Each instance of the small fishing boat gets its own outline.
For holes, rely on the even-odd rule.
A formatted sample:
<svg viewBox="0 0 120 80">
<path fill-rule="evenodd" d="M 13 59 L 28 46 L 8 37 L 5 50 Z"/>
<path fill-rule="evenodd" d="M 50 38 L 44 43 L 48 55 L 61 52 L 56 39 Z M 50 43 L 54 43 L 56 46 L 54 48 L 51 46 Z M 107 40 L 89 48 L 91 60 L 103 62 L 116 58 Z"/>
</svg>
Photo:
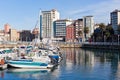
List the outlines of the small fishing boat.
<svg viewBox="0 0 120 80">
<path fill-rule="evenodd" d="M 7 63 L 9 67 L 20 68 L 25 68 L 30 69 L 28 68 L 33 69 L 41 69 L 52 68 L 54 66 L 52 64 L 41 62 L 36 61 L 38 62 L 36 62 L 31 59 L 20 59 L 18 60 L 11 60 L 7 61 Z"/>
<path fill-rule="evenodd" d="M 59 54 L 59 52 L 55 52 L 51 50 L 47 49 L 40 49 L 40 52 L 45 55 L 49 56 L 49 58 L 53 61 L 51 62 L 55 64 L 58 63 L 61 57 Z"/>
</svg>

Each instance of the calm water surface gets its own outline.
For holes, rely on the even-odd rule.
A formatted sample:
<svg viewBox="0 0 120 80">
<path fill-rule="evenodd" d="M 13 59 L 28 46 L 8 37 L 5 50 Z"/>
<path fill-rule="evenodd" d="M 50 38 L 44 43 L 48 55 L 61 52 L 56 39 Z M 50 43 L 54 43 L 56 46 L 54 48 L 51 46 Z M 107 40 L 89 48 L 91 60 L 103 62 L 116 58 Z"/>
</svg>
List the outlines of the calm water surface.
<svg viewBox="0 0 120 80">
<path fill-rule="evenodd" d="M 0 71 L 0 80 L 120 80 L 120 51 L 104 50 L 89 50 L 73 48 L 64 48 L 66 49 L 62 49 L 63 57 L 63 59 L 60 63 L 55 69 L 49 70 L 42 70 L 22 69 L 9 69 L 2 71 Z"/>
</svg>

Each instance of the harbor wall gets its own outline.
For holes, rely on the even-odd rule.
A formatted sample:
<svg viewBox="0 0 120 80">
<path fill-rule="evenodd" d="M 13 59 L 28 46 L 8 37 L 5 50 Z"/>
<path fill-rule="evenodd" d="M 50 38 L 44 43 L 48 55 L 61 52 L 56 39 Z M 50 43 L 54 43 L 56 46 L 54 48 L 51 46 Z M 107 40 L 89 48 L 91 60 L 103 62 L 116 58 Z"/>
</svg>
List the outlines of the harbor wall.
<svg viewBox="0 0 120 80">
<path fill-rule="evenodd" d="M 102 42 L 90 43 L 86 42 L 88 43 L 58 43 L 57 45 L 62 48 L 70 48 L 68 47 L 73 48 L 88 48 L 101 49 L 115 49 L 120 50 L 120 44 L 116 43 L 106 43 Z"/>
<path fill-rule="evenodd" d="M 97 43 L 71 43 L 63 42 L 61 43 L 53 43 L 53 45 L 59 46 L 61 48 L 88 48 L 101 49 L 115 49 L 120 50 L 120 44 L 114 43 L 105 43 L 101 42 Z M 0 44 L 0 48 L 12 48 L 17 47 L 22 44 Z M 42 44 L 38 45 L 41 47 L 44 47 L 44 45 Z M 27 45 L 26 43 L 25 45 Z"/>
<path fill-rule="evenodd" d="M 0 44 L 0 48 L 13 48 L 19 46 L 16 44 Z"/>
<path fill-rule="evenodd" d="M 120 50 L 120 45 L 115 45 L 111 44 L 105 45 L 107 44 L 84 44 L 83 43 L 82 48 L 88 48 L 101 49 L 111 49 Z"/>
</svg>

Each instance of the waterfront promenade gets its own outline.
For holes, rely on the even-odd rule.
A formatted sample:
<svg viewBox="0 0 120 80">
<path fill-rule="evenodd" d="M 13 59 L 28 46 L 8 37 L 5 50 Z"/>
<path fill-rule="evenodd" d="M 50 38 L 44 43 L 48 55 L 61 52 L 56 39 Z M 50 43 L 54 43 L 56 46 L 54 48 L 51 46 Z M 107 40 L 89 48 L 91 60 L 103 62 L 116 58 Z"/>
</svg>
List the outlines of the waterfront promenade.
<svg viewBox="0 0 120 80">
<path fill-rule="evenodd" d="M 72 43 L 68 42 L 63 42 L 65 43 L 56 43 L 59 47 L 63 48 L 67 48 L 71 47 L 78 48 L 78 47 L 81 48 L 89 48 L 102 49 L 119 49 L 120 51 L 120 44 L 116 42 L 86 42 L 80 43 L 76 42 Z"/>
<path fill-rule="evenodd" d="M 59 46 L 61 48 L 89 48 L 102 49 L 116 49 L 120 50 L 120 44 L 116 42 L 85 42 L 81 43 L 75 42 L 54 42 L 53 45 Z M 30 43 L 26 42 L 21 42 L 23 43 L 9 44 L 10 43 L 6 44 L 0 44 L 0 48 L 11 48 L 18 47 L 20 45 L 24 45 L 22 44 L 27 45 Z M 44 47 L 44 44 L 40 43 L 42 44 L 39 44 L 40 47 Z"/>
</svg>

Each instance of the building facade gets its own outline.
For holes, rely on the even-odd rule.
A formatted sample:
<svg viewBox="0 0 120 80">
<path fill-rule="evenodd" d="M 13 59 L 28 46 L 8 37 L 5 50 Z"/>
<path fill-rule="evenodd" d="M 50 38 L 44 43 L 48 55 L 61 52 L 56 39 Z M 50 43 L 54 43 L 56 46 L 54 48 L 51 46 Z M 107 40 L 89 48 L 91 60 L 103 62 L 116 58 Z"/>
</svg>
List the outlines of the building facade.
<svg viewBox="0 0 120 80">
<path fill-rule="evenodd" d="M 66 42 L 74 42 L 76 38 L 75 26 L 72 24 L 70 26 L 69 24 L 66 28 Z"/>
<path fill-rule="evenodd" d="M 4 33 L 7 34 L 8 34 L 10 29 L 10 25 L 8 23 L 4 25 Z"/>
<path fill-rule="evenodd" d="M 83 23 L 83 19 L 79 19 L 75 20 L 73 24 L 74 24 L 75 28 L 75 32 L 77 32 L 75 34 L 77 39 L 78 39 L 79 42 L 82 42 L 84 38 L 84 30 Z"/>
<path fill-rule="evenodd" d="M 5 31 L 4 30 L 0 30 L 0 41 L 9 41 L 10 40 L 9 35 L 10 34 L 5 34 Z"/>
<path fill-rule="evenodd" d="M 112 26 L 115 32 L 116 35 L 118 33 L 117 29 L 118 31 L 118 25 L 120 25 L 120 10 L 114 10 L 114 11 L 110 13 L 111 23 Z"/>
<path fill-rule="evenodd" d="M 20 41 L 32 41 L 35 37 L 36 36 L 32 34 L 31 31 L 32 30 L 22 30 L 20 33 Z"/>
<path fill-rule="evenodd" d="M 84 16 L 83 19 L 84 32 L 85 40 L 88 40 L 90 38 L 94 31 L 94 21 L 93 16 Z"/>
<path fill-rule="evenodd" d="M 19 41 L 19 34 L 16 29 L 10 29 L 10 41 Z"/>
<path fill-rule="evenodd" d="M 53 23 L 54 21 L 59 19 L 59 12 L 57 10 L 53 9 L 49 11 L 42 11 L 40 15 L 40 23 L 41 21 L 40 25 L 40 29 L 41 33 L 40 31 L 41 35 L 40 33 L 41 37 L 42 38 L 53 38 L 54 36 L 54 27 Z"/>
<path fill-rule="evenodd" d="M 70 25 L 72 22 L 72 20 L 64 19 L 62 20 L 56 20 L 54 23 L 54 29 L 55 33 L 54 31 L 55 38 L 60 38 L 65 39 L 66 35 L 66 26 Z"/>
</svg>

